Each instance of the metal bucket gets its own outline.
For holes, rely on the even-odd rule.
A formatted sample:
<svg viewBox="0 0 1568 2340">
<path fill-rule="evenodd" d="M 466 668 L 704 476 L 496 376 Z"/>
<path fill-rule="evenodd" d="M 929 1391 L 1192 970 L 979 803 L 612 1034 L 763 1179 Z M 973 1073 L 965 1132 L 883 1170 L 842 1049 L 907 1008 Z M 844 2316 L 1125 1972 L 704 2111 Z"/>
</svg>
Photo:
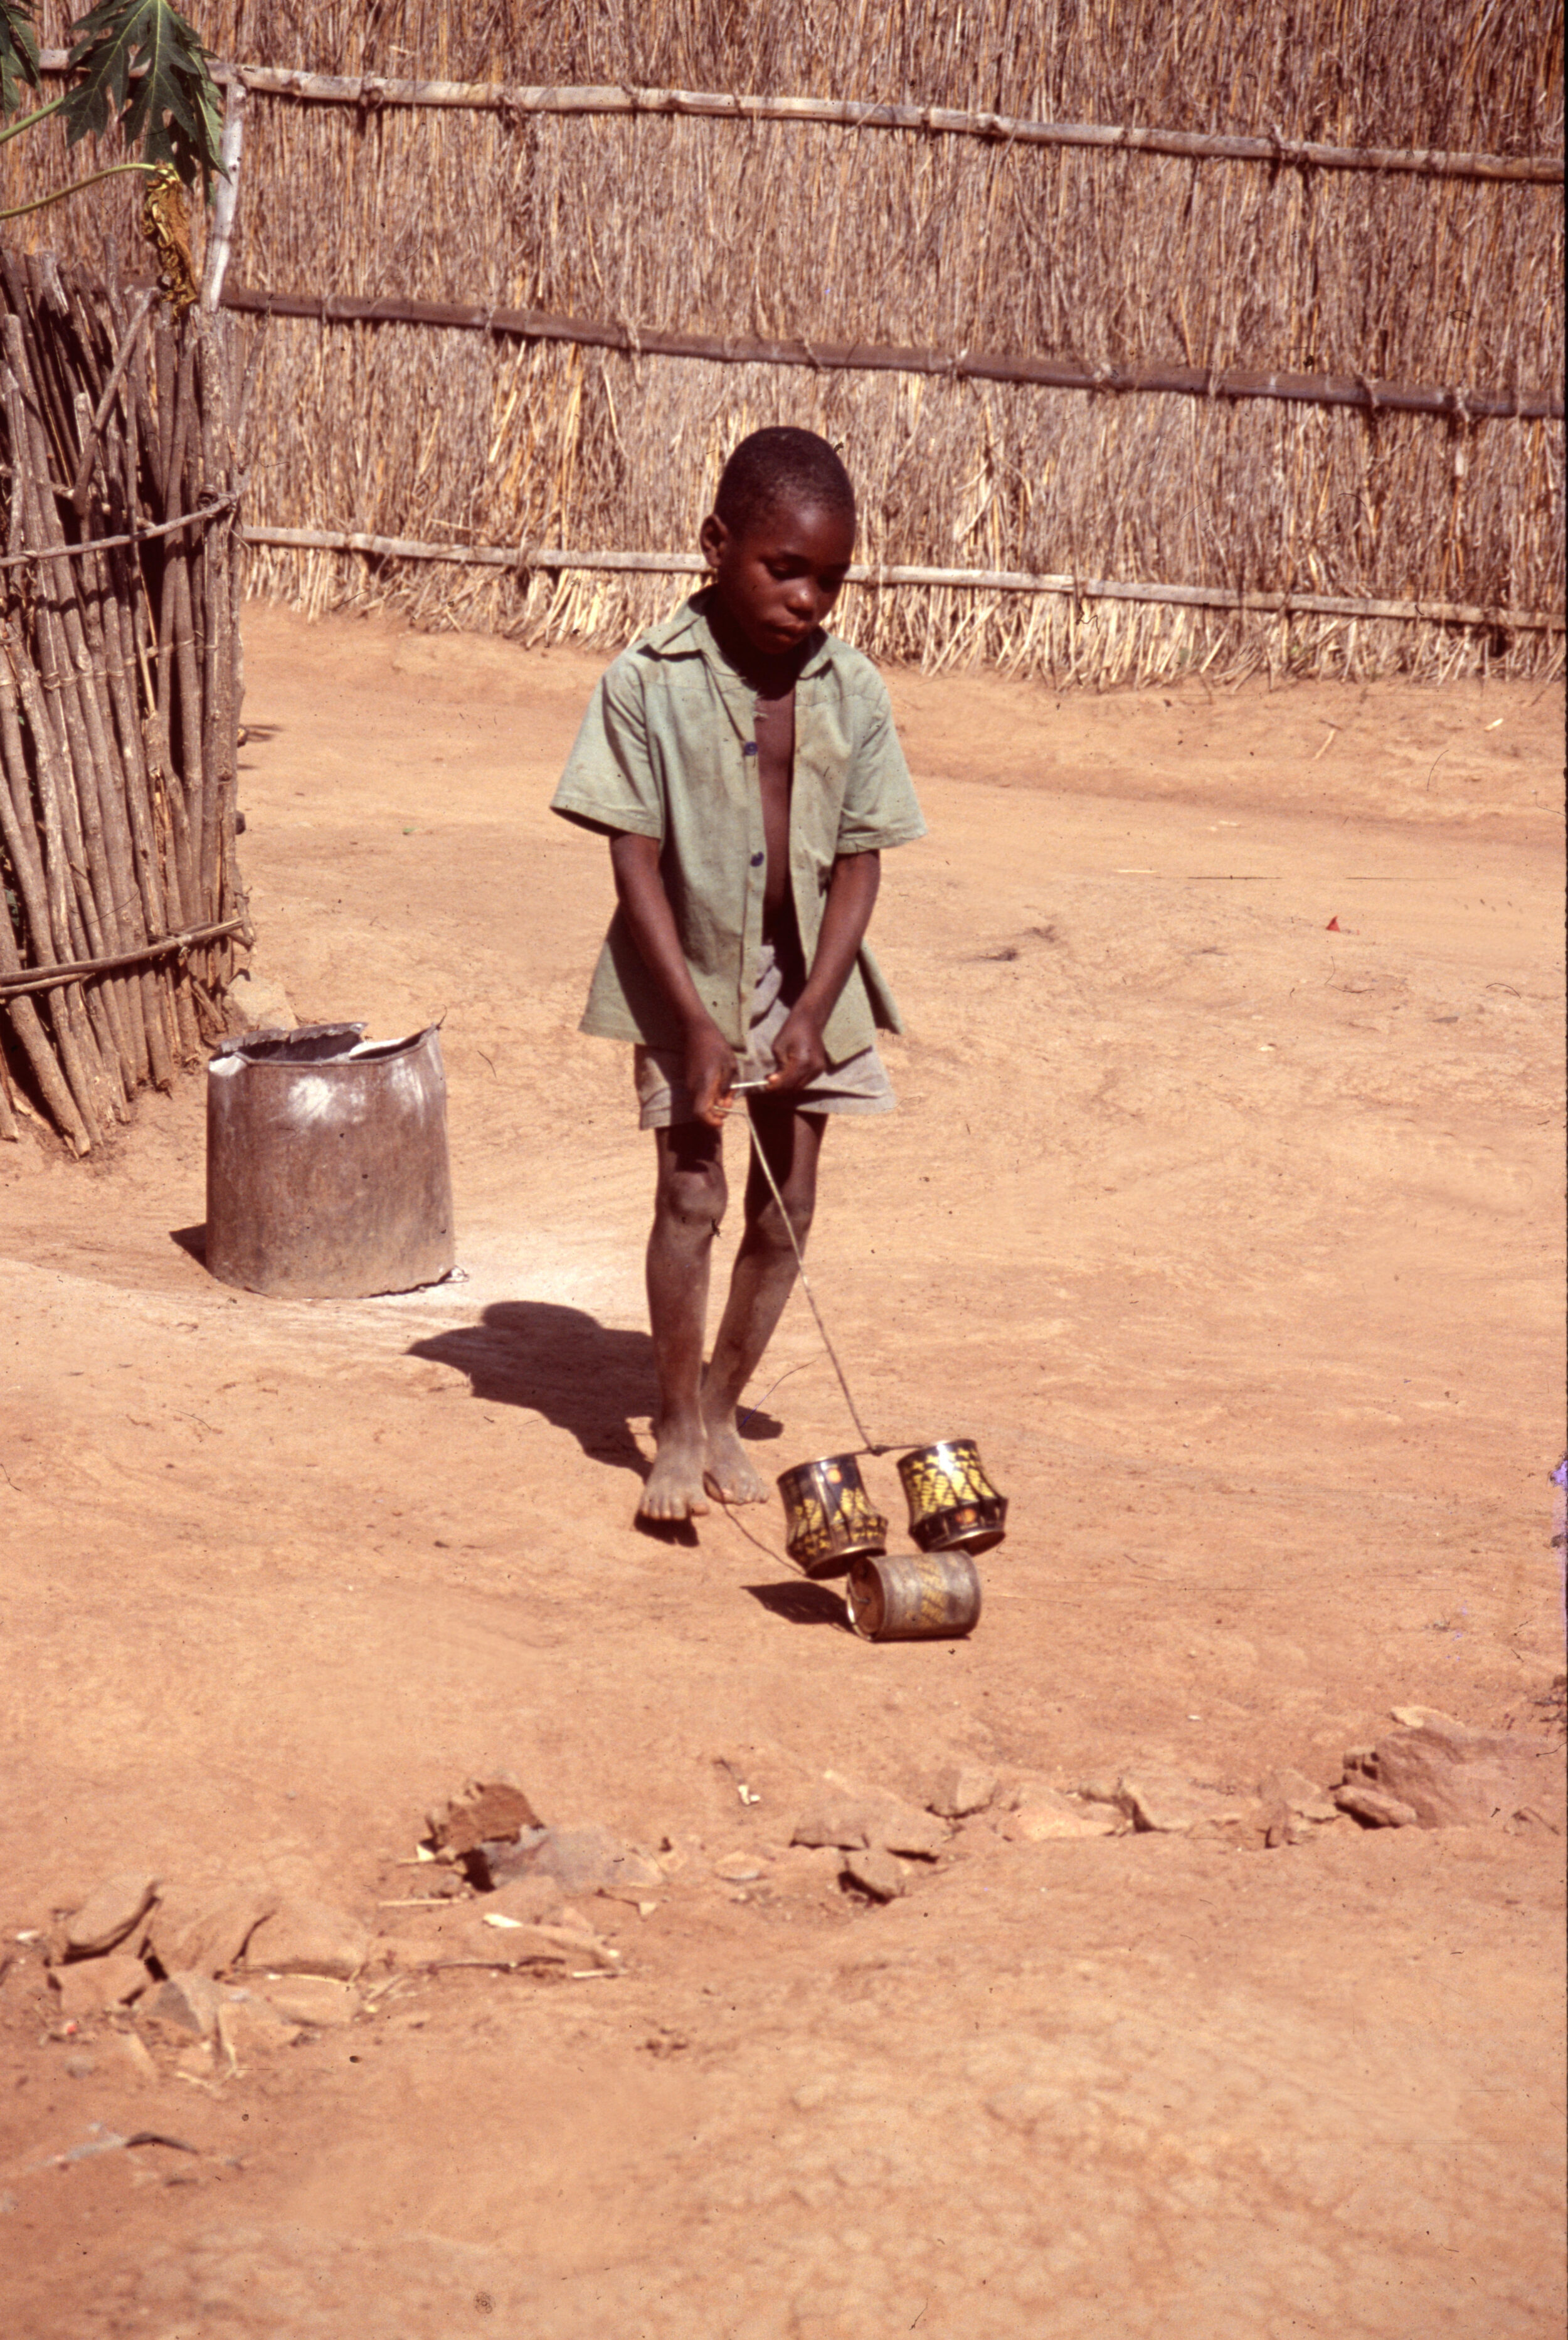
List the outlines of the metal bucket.
<svg viewBox="0 0 1568 2340">
<path fill-rule="evenodd" d="M 789 1556 L 811 1577 L 829 1577 L 845 1573 L 855 1556 L 885 1552 L 888 1522 L 872 1508 L 855 1455 L 844 1454 L 801 1464 L 780 1475 L 777 1482 L 785 1507 Z"/>
<path fill-rule="evenodd" d="M 908 1503 L 910 1534 L 924 1552 L 961 1549 L 976 1554 L 999 1543 L 1005 1536 L 1007 1503 L 985 1475 L 974 1441 L 957 1438 L 916 1449 L 899 1460 L 898 1470 Z"/>
<path fill-rule="evenodd" d="M 973 1629 L 980 1614 L 982 1595 L 978 1573 L 967 1552 L 858 1558 L 852 1566 L 846 1593 L 850 1622 L 861 1638 L 875 1641 L 964 1637 Z"/>
<path fill-rule="evenodd" d="M 364 1043 L 362 1023 L 255 1033 L 224 1041 L 208 1065 L 206 1265 L 221 1282 L 277 1295 L 336 1298 L 402 1291 L 441 1281 L 454 1265 L 452 1195 L 445 1122 L 445 1081 L 437 1027 L 384 1043 Z"/>
</svg>

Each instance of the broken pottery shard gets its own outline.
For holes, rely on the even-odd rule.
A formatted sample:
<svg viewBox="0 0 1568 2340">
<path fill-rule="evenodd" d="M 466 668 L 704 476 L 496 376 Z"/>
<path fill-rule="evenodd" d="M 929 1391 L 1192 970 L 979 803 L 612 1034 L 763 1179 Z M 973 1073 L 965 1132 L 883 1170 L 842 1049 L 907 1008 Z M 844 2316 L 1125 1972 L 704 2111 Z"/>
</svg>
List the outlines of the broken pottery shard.
<svg viewBox="0 0 1568 2340">
<path fill-rule="evenodd" d="M 153 1978 L 140 1958 L 123 1952 L 54 1968 L 49 1975 L 50 1985 L 58 1995 L 60 2014 L 68 2018 L 79 2019 L 130 2003 L 151 1987 Z"/>
<path fill-rule="evenodd" d="M 273 1913 L 257 1924 L 246 1945 L 247 1968 L 282 1975 L 308 1975 L 349 1980 L 362 1968 L 370 1944 L 365 1929 L 347 1915 L 324 1904 L 303 1899 L 283 1899 Z"/>
<path fill-rule="evenodd" d="M 947 1766 L 935 1777 L 927 1800 L 928 1810 L 947 1819 L 958 1819 L 987 1809 L 994 1800 L 998 1784 L 995 1773 L 974 1765 L 957 1763 Z"/>
<path fill-rule="evenodd" d="M 238 1962 L 255 1927 L 276 1911 L 279 1897 L 260 1887 L 202 1892 L 176 1884 L 160 1898 L 150 1920 L 149 1948 L 167 1973 L 193 1971 L 216 1976 Z"/>
<path fill-rule="evenodd" d="M 861 1889 L 877 1899 L 884 1902 L 901 1896 L 907 1890 L 908 1874 L 903 1864 L 888 1850 L 880 1847 L 849 1850 L 844 1862 L 844 1872 Z"/>
<path fill-rule="evenodd" d="M 1306 1821 L 1326 1824 L 1335 1820 L 1338 1810 L 1330 1795 L 1305 1775 L 1286 1767 L 1269 1771 L 1259 1783 L 1258 1796 L 1266 1808 L 1282 1803 L 1289 1813 Z"/>
<path fill-rule="evenodd" d="M 151 1907 L 158 1891 L 159 1879 L 144 1871 L 114 1875 L 100 1883 L 79 1910 L 68 1919 L 65 1927 L 65 1955 L 69 1958 L 94 1957 L 107 1952 L 127 1938 Z"/>
<path fill-rule="evenodd" d="M 1119 1784 L 1117 1802 L 1139 1832 L 1184 1833 L 1217 1816 L 1216 1803 L 1177 1774 L 1147 1769 L 1123 1776 Z"/>
<path fill-rule="evenodd" d="M 291 2023 L 316 2027 L 340 2026 L 351 2022 L 362 2006 L 359 1994 L 347 1982 L 315 1972 L 300 1972 L 268 1984 L 263 1995 L 276 2015 Z"/>
<path fill-rule="evenodd" d="M 1027 1781 L 1019 1789 L 1014 1807 L 1001 1823 L 1001 1835 L 1009 1842 L 1036 1843 L 1117 1834 L 1122 1824 L 1116 1814 L 1104 1805 L 1080 1806 L 1041 1781 Z"/>
<path fill-rule="evenodd" d="M 1413 1808 L 1415 1819 L 1425 1829 L 1507 1821 L 1525 1804 L 1548 1812 L 1561 1807 L 1563 1797 L 1563 1751 L 1553 1741 L 1529 1734 L 1475 1732 L 1429 1711 L 1419 1727 L 1397 1729 L 1381 1740 L 1358 1767 L 1382 1792 Z"/>
<path fill-rule="evenodd" d="M 554 1878 L 565 1893 L 610 1892 L 633 1889 L 643 1891 L 665 1883 L 658 1866 L 600 1827 L 543 1829 L 513 1847 L 489 1841 L 478 1849 L 492 1882 L 498 1886 L 530 1875 Z"/>
<path fill-rule="evenodd" d="M 511 1779 L 501 1777 L 468 1782 L 460 1794 L 431 1811 L 427 1818 L 429 1841 L 438 1849 L 449 1849 L 460 1855 L 472 1851 L 487 1841 L 514 1844 L 524 1830 L 538 1830 L 543 1824 L 524 1791 Z"/>
<path fill-rule="evenodd" d="M 1372 1827 L 1398 1827 L 1416 1824 L 1418 1816 L 1414 1807 L 1388 1794 L 1366 1780 L 1358 1780 L 1344 1784 L 1335 1790 L 1335 1801 L 1338 1809 Z"/>
<path fill-rule="evenodd" d="M 148 2016 L 203 2040 L 215 2037 L 219 2007 L 223 1997 L 222 1988 L 212 1978 L 197 1973 L 170 1974 L 146 2006 Z"/>
</svg>

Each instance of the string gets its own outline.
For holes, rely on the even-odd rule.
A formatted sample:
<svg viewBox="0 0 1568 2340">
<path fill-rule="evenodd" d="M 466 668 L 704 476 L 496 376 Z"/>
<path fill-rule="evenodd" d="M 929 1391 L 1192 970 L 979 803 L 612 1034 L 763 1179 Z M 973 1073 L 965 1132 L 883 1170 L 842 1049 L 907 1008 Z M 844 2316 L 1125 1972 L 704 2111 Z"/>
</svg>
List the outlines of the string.
<svg viewBox="0 0 1568 2340">
<path fill-rule="evenodd" d="M 811 1287 L 800 1245 L 766 1155 L 748 1100 L 747 1125 L 753 1153 L 779 1209 L 797 1262 L 800 1283 L 823 1344 L 832 1365 L 856 1430 L 863 1443 L 861 1452 L 878 1457 L 893 1450 L 871 1441 L 860 1416 Z"/>
</svg>

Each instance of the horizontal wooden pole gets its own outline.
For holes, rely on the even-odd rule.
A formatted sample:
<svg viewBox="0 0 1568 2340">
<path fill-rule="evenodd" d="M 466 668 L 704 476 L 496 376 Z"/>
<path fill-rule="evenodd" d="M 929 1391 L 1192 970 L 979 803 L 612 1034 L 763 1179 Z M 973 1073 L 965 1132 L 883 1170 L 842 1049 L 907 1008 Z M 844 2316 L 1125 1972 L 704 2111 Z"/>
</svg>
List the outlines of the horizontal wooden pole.
<svg viewBox="0 0 1568 2340">
<path fill-rule="evenodd" d="M 1265 165 L 1409 174 L 1509 183 L 1553 183 L 1564 178 L 1563 157 L 1548 155 L 1513 157 L 1435 150 L 1347 147 L 1267 136 L 1214 134 L 1148 127 L 1047 123 L 990 113 L 849 100 L 748 94 L 614 85 L 536 86 L 323 74 L 275 67 L 216 63 L 212 69 L 218 83 L 239 81 L 258 94 L 370 110 L 384 106 L 496 112 L 507 115 L 647 115 L 749 122 L 773 121 L 978 138 L 999 144 L 1063 147 L 1257 163 Z M 40 59 L 45 73 L 64 72 L 67 52 L 48 50 Z"/>
<path fill-rule="evenodd" d="M 193 927 L 118 955 L 33 969 L 19 976 L 0 977 L 0 1000 L 74 984 L 215 940 L 242 930 L 247 923 L 243 917 Z"/>
<path fill-rule="evenodd" d="M 1563 630 L 1566 620 L 1562 613 L 1523 612 L 1457 603 L 1240 590 L 1231 588 L 1139 583 L 1031 572 L 993 571 L 917 566 L 855 564 L 847 572 L 847 582 L 875 589 L 917 586 L 1000 592 L 1056 594 L 1081 600 L 1106 600 L 1265 612 L 1483 626 L 1507 630 Z M 704 575 L 708 564 L 694 554 L 446 545 L 371 534 L 246 524 L 242 536 L 250 545 L 358 553 L 375 558 L 440 561 L 499 570 Z"/>
<path fill-rule="evenodd" d="M 1365 411 L 1412 411 L 1453 416 L 1464 421 L 1495 418 L 1560 419 L 1563 402 L 1545 391 L 1483 391 L 1346 377 L 1156 364 L 1127 366 L 1095 365 L 1068 357 L 1024 357 L 874 344 L 752 340 L 640 330 L 629 324 L 490 306 L 275 291 L 225 283 L 221 305 L 243 312 L 314 319 L 325 322 L 382 323 L 491 332 L 612 349 L 631 355 L 686 358 L 724 364 L 769 364 L 822 371 L 896 372 L 1084 392 L 1167 393 L 1232 400 L 1260 399 L 1353 408 Z"/>
</svg>

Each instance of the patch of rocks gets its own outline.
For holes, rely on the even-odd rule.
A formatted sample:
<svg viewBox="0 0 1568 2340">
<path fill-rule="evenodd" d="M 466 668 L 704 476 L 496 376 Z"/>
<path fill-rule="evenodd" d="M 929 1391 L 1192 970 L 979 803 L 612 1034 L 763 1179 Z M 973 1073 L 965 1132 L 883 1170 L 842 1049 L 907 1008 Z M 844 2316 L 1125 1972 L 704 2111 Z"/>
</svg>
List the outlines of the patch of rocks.
<svg viewBox="0 0 1568 2340">
<path fill-rule="evenodd" d="M 1372 1745 L 1346 1750 L 1342 1779 L 1331 1791 L 1336 1807 L 1366 1827 L 1536 1826 L 1563 1834 L 1564 1789 L 1563 1750 L 1553 1740 L 1530 1732 L 1475 1730 L 1437 1710 L 1411 1706 L 1392 1710 L 1396 1728 Z"/>
</svg>

